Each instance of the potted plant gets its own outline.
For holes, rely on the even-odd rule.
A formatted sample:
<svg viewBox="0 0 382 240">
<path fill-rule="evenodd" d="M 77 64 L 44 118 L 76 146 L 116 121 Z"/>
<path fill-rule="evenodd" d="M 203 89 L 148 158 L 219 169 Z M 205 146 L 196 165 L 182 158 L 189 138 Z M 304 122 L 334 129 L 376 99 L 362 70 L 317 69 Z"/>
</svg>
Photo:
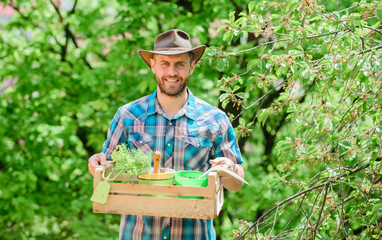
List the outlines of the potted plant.
<svg viewBox="0 0 382 240">
<path fill-rule="evenodd" d="M 139 184 L 160 185 L 173 185 L 174 181 L 174 170 L 167 168 L 159 168 L 160 164 L 161 156 L 160 152 L 155 152 L 153 155 L 152 151 L 148 152 L 145 152 L 141 149 L 130 149 L 124 144 L 122 144 L 117 146 L 114 150 L 111 155 L 113 162 L 113 166 L 111 171 L 107 177 L 103 176 L 104 180 L 109 181 L 113 181 L 116 177 L 122 173 L 129 175 L 129 181 L 135 183 L 137 180 Z M 154 154 L 154 166 L 152 169 L 151 165 Z M 160 195 L 146 195 L 149 196 L 162 196 Z"/>
<path fill-rule="evenodd" d="M 111 170 L 107 177 L 105 177 L 105 171 L 103 171 L 103 179 L 107 181 L 113 181 L 118 176 L 123 173 L 124 174 L 128 174 L 130 181 L 134 182 L 138 179 L 138 175 L 150 173 L 151 169 L 152 156 L 153 156 L 152 152 L 145 152 L 141 149 L 129 149 L 126 144 L 121 144 L 116 147 L 112 153 L 111 156 L 113 163 Z"/>
</svg>

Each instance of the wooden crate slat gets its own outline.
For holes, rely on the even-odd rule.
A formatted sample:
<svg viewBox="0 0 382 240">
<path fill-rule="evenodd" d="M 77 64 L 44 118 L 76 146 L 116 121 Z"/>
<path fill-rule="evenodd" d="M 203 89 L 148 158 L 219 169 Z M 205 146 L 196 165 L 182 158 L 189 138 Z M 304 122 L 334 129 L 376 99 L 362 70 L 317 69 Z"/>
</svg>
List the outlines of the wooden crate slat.
<svg viewBox="0 0 382 240">
<path fill-rule="evenodd" d="M 217 217 L 214 200 L 202 199 L 186 199 L 172 198 L 150 197 L 118 195 L 110 195 L 106 204 L 93 203 L 93 212 L 100 213 L 123 214 L 157 216 L 187 218 L 212 219 Z"/>
<path fill-rule="evenodd" d="M 110 193 L 136 194 L 160 194 L 186 196 L 197 196 L 210 197 L 214 197 L 216 192 L 214 186 L 210 187 L 198 187 L 176 186 L 156 185 L 136 184 L 114 183 L 110 183 L 111 186 Z"/>
</svg>

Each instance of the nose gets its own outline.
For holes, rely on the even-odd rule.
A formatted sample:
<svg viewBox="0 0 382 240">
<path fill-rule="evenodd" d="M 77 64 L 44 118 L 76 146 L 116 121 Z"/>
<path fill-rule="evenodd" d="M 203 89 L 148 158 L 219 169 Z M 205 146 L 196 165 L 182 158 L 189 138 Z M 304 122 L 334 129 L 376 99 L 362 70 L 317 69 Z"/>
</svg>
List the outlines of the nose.
<svg viewBox="0 0 382 240">
<path fill-rule="evenodd" d="M 174 76 L 177 75 L 177 70 L 175 65 L 173 65 L 169 67 L 168 73 L 170 76 Z"/>
</svg>

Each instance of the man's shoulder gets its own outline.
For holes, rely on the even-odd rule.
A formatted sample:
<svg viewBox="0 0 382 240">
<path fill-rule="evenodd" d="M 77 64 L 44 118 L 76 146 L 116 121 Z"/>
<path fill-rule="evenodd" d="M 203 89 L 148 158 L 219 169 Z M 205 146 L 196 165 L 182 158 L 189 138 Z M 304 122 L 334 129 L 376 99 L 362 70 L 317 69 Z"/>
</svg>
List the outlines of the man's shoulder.
<svg viewBox="0 0 382 240">
<path fill-rule="evenodd" d="M 127 117 L 137 117 L 145 113 L 148 107 L 148 98 L 151 96 L 149 95 L 148 95 L 128 103 L 120 107 L 119 107 L 118 111 L 123 115 Z"/>
<path fill-rule="evenodd" d="M 144 96 L 140 98 L 126 104 L 120 107 L 120 109 L 132 109 L 136 107 L 140 107 L 143 106 L 148 105 L 148 99 L 150 96 L 151 95 L 148 95 Z"/>
<path fill-rule="evenodd" d="M 210 115 L 210 117 L 219 118 L 227 117 L 224 111 L 214 106 L 199 98 L 195 97 L 195 104 L 196 112 L 196 116 L 203 116 Z"/>
</svg>

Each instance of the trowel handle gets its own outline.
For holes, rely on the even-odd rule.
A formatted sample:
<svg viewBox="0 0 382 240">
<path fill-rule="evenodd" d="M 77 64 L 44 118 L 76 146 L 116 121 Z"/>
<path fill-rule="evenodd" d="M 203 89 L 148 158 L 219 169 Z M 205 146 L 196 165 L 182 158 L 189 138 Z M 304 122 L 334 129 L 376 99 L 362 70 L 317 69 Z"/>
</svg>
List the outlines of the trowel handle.
<svg viewBox="0 0 382 240">
<path fill-rule="evenodd" d="M 161 158 L 161 152 L 157 151 L 155 152 L 154 153 L 154 166 L 153 173 L 159 173 L 159 169 Z"/>
</svg>

